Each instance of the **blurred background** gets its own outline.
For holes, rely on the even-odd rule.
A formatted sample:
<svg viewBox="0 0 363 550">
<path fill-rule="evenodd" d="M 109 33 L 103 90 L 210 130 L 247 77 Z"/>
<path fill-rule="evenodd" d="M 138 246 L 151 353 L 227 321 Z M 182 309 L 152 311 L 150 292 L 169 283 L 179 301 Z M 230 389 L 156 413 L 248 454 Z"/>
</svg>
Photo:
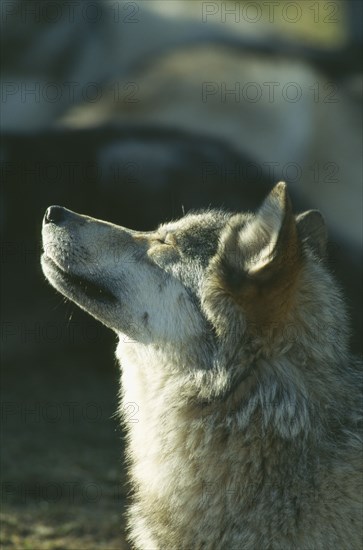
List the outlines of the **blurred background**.
<svg viewBox="0 0 363 550">
<path fill-rule="evenodd" d="M 2 350 L 2 547 L 19 549 L 126 549 L 122 514 L 128 498 L 123 451 L 123 433 L 116 417 L 119 368 L 114 359 L 115 337 L 105 328 L 60 297 L 45 281 L 39 266 L 41 222 L 47 205 L 56 204 L 131 228 L 149 230 L 162 221 L 178 217 L 192 208 L 215 206 L 234 210 L 255 209 L 273 184 L 282 179 L 288 182 L 296 211 L 318 207 L 327 221 L 330 237 L 330 266 L 345 292 L 352 321 L 352 348 L 361 354 L 362 256 L 362 133 L 362 1 L 199 1 L 195 0 L 129 1 L 50 1 L 14 0 L 2 2 L 1 150 L 2 308 L 1 328 Z"/>
</svg>

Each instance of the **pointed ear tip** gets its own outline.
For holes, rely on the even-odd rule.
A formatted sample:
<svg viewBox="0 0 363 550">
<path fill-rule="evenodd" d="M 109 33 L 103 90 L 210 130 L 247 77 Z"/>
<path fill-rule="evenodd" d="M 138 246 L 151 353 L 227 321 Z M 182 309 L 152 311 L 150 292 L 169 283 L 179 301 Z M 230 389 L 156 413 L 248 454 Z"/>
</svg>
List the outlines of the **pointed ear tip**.
<svg viewBox="0 0 363 550">
<path fill-rule="evenodd" d="M 321 210 L 316 209 L 312 209 L 311 211 L 314 216 L 318 217 L 324 221 L 325 219 L 323 215 L 320 211 Z"/>
<path fill-rule="evenodd" d="M 319 210 L 309 210 L 300 214 L 296 217 L 297 227 L 300 235 L 303 239 L 307 240 L 318 253 L 320 257 L 326 257 L 326 247 L 328 240 L 328 229 L 324 218 Z"/>
<path fill-rule="evenodd" d="M 272 190 L 272 192 L 273 194 L 279 196 L 282 200 L 286 199 L 288 195 L 287 186 L 286 182 L 282 181 L 281 181 L 277 183 Z"/>
<path fill-rule="evenodd" d="M 290 210 L 292 209 L 291 200 L 288 191 L 286 182 L 282 181 L 279 181 L 273 188 L 270 194 L 270 195 L 273 200 L 277 200 L 281 207 L 286 210 Z"/>
<path fill-rule="evenodd" d="M 298 215 L 298 219 L 308 219 L 319 223 L 324 226 L 326 226 L 326 222 L 325 219 L 323 215 L 319 210 L 315 209 L 311 209 L 309 210 L 304 212 Z"/>
</svg>

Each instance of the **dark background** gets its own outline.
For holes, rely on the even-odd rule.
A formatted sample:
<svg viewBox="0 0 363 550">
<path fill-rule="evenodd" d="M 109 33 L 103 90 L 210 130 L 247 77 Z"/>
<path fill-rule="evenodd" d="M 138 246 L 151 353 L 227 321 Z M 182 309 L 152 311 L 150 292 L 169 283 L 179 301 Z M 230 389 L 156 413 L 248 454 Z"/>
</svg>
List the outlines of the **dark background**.
<svg viewBox="0 0 363 550">
<path fill-rule="evenodd" d="M 358 24 L 361 2 L 329 3 L 338 8 L 333 23 L 329 23 L 329 11 L 323 1 L 313 26 L 309 17 L 314 16 L 309 2 L 301 2 L 303 18 L 293 24 L 283 11 L 283 1 L 268 28 L 252 23 L 243 11 L 236 27 L 224 25 L 220 2 L 209 3 L 212 11 L 217 10 L 211 25 L 203 24 L 203 2 L 174 2 L 163 17 L 161 3 L 121 2 L 117 14 L 108 2 L 91 2 L 87 16 L 75 8 L 73 19 L 68 12 L 57 15 L 60 2 L 4 2 L 2 17 L 3 30 L 2 127 L 1 159 L 2 181 L 2 321 L 2 543 L 4 548 L 70 549 L 87 548 L 125 548 L 122 513 L 128 496 L 123 454 L 123 434 L 116 416 L 119 368 L 114 358 L 115 336 L 58 294 L 46 283 L 39 264 L 41 222 L 46 208 L 53 203 L 134 229 L 151 229 L 164 220 L 182 216 L 182 210 L 212 206 L 238 210 L 256 208 L 271 187 L 284 175 L 279 164 L 274 174 L 267 168 L 273 159 L 263 128 L 286 151 L 293 151 L 291 159 L 303 169 L 301 179 L 289 186 L 296 211 L 319 207 L 327 219 L 331 237 L 329 263 L 345 293 L 352 322 L 352 349 L 361 353 L 361 250 L 358 236 L 361 220 L 348 215 L 338 225 L 340 196 L 360 204 L 361 166 L 355 129 L 361 112 L 360 71 L 361 28 Z M 208 64 L 218 91 L 232 74 L 232 82 L 251 82 L 253 71 L 263 72 L 265 66 L 276 67 L 276 82 L 293 66 L 297 67 L 294 82 L 304 87 L 307 73 L 337 88 L 339 101 L 314 110 L 304 103 L 272 105 L 271 118 L 266 117 L 263 105 L 232 97 L 212 104 L 206 116 L 201 93 Z M 50 98 L 51 83 L 64 88 L 68 81 L 101 87 L 118 81 L 124 99 L 114 102 L 104 93 L 98 102 L 81 96 Z M 327 157 L 339 167 L 338 178 L 330 181 L 322 171 L 312 182 L 304 168 L 318 162 L 325 163 Z M 299 145 L 297 131 L 285 129 L 289 117 L 295 117 L 299 128 L 310 118 L 311 127 L 320 130 L 305 137 L 305 148 Z M 226 138 L 235 118 L 241 116 L 241 142 Z M 321 142 L 331 140 L 342 156 L 323 156 Z M 180 70 L 179 79 L 186 89 L 175 89 L 168 63 Z M 200 70 L 199 93 L 195 95 L 195 74 Z M 354 178 L 344 181 L 345 162 Z M 96 4 L 100 10 L 100 19 L 92 15 Z M 337 120 L 332 131 L 329 120 Z M 200 69 L 192 64 L 199 58 Z M 44 85 L 50 93 L 44 97 Z"/>
</svg>

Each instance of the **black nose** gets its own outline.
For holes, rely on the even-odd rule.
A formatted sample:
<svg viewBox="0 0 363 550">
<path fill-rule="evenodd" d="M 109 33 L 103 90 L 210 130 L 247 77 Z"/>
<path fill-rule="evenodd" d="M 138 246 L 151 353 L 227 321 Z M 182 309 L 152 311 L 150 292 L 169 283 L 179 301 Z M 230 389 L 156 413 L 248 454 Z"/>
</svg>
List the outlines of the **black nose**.
<svg viewBox="0 0 363 550">
<path fill-rule="evenodd" d="M 65 217 L 65 210 L 63 207 L 55 205 L 56 206 L 50 206 L 46 211 L 44 219 L 44 223 L 55 223 L 55 224 L 59 223 L 63 221 Z"/>
</svg>

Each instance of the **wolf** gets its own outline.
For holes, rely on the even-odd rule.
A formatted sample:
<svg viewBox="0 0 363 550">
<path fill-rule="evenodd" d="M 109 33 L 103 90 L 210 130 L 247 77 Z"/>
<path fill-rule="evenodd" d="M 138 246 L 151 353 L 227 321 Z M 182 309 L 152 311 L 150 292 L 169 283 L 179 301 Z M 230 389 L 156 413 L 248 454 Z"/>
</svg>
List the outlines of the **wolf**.
<svg viewBox="0 0 363 550">
<path fill-rule="evenodd" d="M 210 210 L 188 213 L 182 219 L 163 224 L 154 231 L 138 232 L 76 213 L 59 206 L 50 206 L 44 216 L 42 265 L 45 276 L 56 289 L 118 334 L 117 356 L 121 363 L 121 386 L 120 409 L 127 431 L 127 454 L 134 500 L 128 512 L 128 537 L 133 548 L 143 550 L 359 550 L 362 542 L 362 492 L 359 361 L 349 354 L 349 329 L 344 301 L 326 263 L 327 230 L 322 215 L 314 209 L 295 216 L 285 182 L 277 183 L 256 213 Z"/>
</svg>

